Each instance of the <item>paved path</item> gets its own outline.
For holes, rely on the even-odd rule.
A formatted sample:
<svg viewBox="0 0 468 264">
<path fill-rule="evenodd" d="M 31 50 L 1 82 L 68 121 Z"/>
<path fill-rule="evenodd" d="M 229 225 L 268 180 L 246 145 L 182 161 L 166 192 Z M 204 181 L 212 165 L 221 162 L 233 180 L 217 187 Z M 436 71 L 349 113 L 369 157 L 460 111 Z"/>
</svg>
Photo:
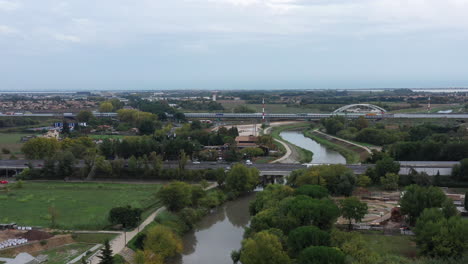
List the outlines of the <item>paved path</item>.
<svg viewBox="0 0 468 264">
<path fill-rule="evenodd" d="M 281 157 L 277 159 L 270 162 L 271 163 L 298 163 L 297 160 L 297 154 L 295 155 L 293 155 L 293 150 L 291 150 L 295 147 L 290 147 L 290 145 L 286 142 L 281 140 L 275 139 L 273 139 L 277 142 L 278 142 L 283 145 L 286 150 L 286 153 Z M 264 134 L 269 134 L 271 130 L 272 126 L 270 126 L 264 130 Z"/>
<path fill-rule="evenodd" d="M 360 148 L 363 149 L 370 154 L 372 153 L 371 149 L 369 149 L 369 148 L 352 142 L 347 140 L 330 135 L 322 132 L 318 130 L 314 130 L 313 132 L 320 134 L 326 137 L 332 138 L 336 140 L 341 141 L 346 143 Z"/>
<path fill-rule="evenodd" d="M 151 214 L 141 223 L 139 227 L 138 227 L 133 230 L 126 232 L 120 232 L 120 234 L 110 242 L 111 248 L 113 252 L 114 255 L 120 253 L 126 246 L 127 242 L 131 240 L 133 238 L 142 230 L 149 224 L 154 221 L 155 217 L 160 213 L 166 209 L 165 207 L 161 207 Z M 100 260 L 97 255 L 100 255 L 100 251 L 99 254 L 97 254 L 91 257 L 88 261 L 92 264 L 98 264 Z"/>
</svg>

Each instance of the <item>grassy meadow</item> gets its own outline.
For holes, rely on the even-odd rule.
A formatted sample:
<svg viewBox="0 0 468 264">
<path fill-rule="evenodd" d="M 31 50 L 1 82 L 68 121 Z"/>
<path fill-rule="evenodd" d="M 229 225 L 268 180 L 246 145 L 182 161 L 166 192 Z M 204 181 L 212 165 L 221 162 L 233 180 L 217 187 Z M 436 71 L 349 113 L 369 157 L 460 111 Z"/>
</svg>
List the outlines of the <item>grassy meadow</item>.
<svg viewBox="0 0 468 264">
<path fill-rule="evenodd" d="M 49 227 L 52 223 L 52 215 L 56 215 L 56 227 L 63 229 L 97 230 L 107 228 L 109 224 L 107 219 L 109 210 L 114 207 L 128 205 L 144 209 L 143 217 L 149 215 L 154 209 L 159 207 L 159 202 L 155 199 L 155 194 L 159 189 L 161 185 L 153 184 L 129 184 L 107 183 L 77 183 L 55 182 L 25 182 L 20 189 L 0 190 L 0 222 L 15 222 L 19 225 Z"/>
</svg>

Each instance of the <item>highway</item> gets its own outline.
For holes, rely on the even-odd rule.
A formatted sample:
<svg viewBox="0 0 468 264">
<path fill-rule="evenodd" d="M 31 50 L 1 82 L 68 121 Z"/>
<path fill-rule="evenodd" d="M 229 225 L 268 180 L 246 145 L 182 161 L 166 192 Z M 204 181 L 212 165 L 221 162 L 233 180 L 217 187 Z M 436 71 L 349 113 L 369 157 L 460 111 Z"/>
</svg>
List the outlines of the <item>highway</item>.
<svg viewBox="0 0 468 264">
<path fill-rule="evenodd" d="M 450 175 L 452 168 L 455 164 L 459 164 L 459 162 L 453 161 L 401 161 L 400 163 L 401 167 L 400 174 L 405 175 L 413 168 L 418 171 L 424 171 L 431 175 L 435 175 L 439 171 L 441 175 Z M 253 164 L 248 166 L 257 168 L 261 173 L 263 175 L 287 175 L 294 170 L 308 167 L 306 165 L 300 164 L 271 163 L 269 164 Z M 40 168 L 44 165 L 44 161 L 40 160 L 0 160 L 0 170 L 21 170 L 28 167 L 30 162 L 34 168 Z M 233 164 L 225 162 L 200 162 L 199 164 L 189 163 L 186 165 L 186 169 L 215 169 L 219 168 L 228 169 L 228 167 L 232 167 Z M 363 174 L 373 164 L 349 164 L 345 166 L 353 170 L 355 174 Z M 177 168 L 178 164 L 176 161 L 164 162 L 164 168 Z M 84 163 L 81 161 L 75 166 L 80 167 L 84 166 Z M 309 164 L 309 166 L 316 166 L 322 164 Z"/>
<path fill-rule="evenodd" d="M 333 116 L 342 116 L 348 119 L 356 119 L 362 116 L 368 119 L 380 119 L 384 118 L 397 119 L 435 119 L 439 118 L 450 119 L 468 119 L 468 114 L 407 114 L 403 113 L 399 114 L 393 114 L 389 113 L 370 115 L 355 113 L 352 114 L 340 113 L 320 114 L 316 113 L 298 113 L 294 114 L 276 113 L 265 113 L 265 119 L 277 119 L 300 120 L 316 120 Z M 187 118 L 195 118 L 218 119 L 222 118 L 229 119 L 262 119 L 263 117 L 262 113 L 184 113 Z M 55 117 L 59 118 L 64 117 L 75 117 L 77 113 L 32 113 L 30 114 L 16 114 L 14 115 L 0 114 L 0 117 L 11 117 L 15 118 L 20 117 Z M 116 117 L 118 113 L 106 113 L 92 112 L 97 117 Z M 169 113 L 167 117 L 173 117 Z"/>
</svg>

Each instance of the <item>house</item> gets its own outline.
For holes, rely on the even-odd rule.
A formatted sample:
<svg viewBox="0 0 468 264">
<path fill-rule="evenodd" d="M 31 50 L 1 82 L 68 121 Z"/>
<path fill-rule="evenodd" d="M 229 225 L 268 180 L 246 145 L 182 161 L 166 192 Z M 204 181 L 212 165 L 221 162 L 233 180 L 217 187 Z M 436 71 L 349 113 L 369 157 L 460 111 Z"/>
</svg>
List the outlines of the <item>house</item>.
<svg viewBox="0 0 468 264">
<path fill-rule="evenodd" d="M 236 143 L 238 148 L 257 147 L 258 147 L 257 141 L 257 137 L 253 136 L 237 136 L 235 139 Z"/>
<path fill-rule="evenodd" d="M 50 130 L 41 137 L 50 138 L 54 138 L 58 140 L 59 139 L 59 135 L 60 135 L 59 131 L 55 129 L 51 129 L 53 130 Z"/>
</svg>

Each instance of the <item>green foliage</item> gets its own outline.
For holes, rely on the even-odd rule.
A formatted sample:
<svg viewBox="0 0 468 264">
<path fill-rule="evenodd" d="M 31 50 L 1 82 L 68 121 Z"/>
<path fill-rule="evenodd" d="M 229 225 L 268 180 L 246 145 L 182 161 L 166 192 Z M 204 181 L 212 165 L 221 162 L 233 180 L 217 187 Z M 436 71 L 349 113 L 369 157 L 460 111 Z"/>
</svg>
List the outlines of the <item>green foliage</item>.
<svg viewBox="0 0 468 264">
<path fill-rule="evenodd" d="M 319 199 L 324 198 L 329 196 L 328 191 L 327 189 L 319 185 L 303 185 L 296 189 L 295 194 L 298 195 L 305 195 L 310 197 L 313 198 Z"/>
<path fill-rule="evenodd" d="M 399 140 L 400 138 L 398 134 L 389 130 L 372 128 L 365 128 L 356 134 L 356 140 L 360 142 L 364 142 L 380 146 L 390 144 L 395 142 Z"/>
<path fill-rule="evenodd" d="M 192 189 L 189 184 L 182 182 L 176 181 L 166 185 L 158 192 L 157 196 L 168 209 L 172 211 L 178 211 L 185 207 L 191 205 L 192 201 L 192 192 L 191 194 Z"/>
<path fill-rule="evenodd" d="M 239 194 L 251 191 L 253 191 L 257 185 L 259 181 L 259 171 L 255 168 L 249 168 L 241 164 L 235 164 L 232 168 L 227 174 L 226 181 L 226 188 L 232 192 Z"/>
<path fill-rule="evenodd" d="M 141 220 L 142 209 L 138 208 L 132 208 L 131 206 L 127 206 L 125 207 L 116 207 L 111 209 L 109 213 L 109 220 L 112 224 L 116 225 L 117 224 L 122 224 L 123 228 L 131 228 L 136 227 Z"/>
<path fill-rule="evenodd" d="M 384 157 L 383 159 L 376 162 L 376 166 L 375 167 L 376 173 L 379 178 L 384 176 L 388 173 L 391 173 L 398 174 L 400 170 L 400 164 L 393 159 L 389 157 Z M 378 179 L 372 179 L 376 182 L 378 182 Z"/>
<path fill-rule="evenodd" d="M 21 150 L 25 155 L 29 159 L 39 159 L 52 158 L 56 154 L 60 147 L 60 143 L 55 138 L 48 138 L 39 137 L 28 140 L 22 147 Z"/>
<path fill-rule="evenodd" d="M 410 223 L 414 224 L 421 213 L 427 208 L 437 208 L 441 207 L 446 198 L 445 194 L 443 192 L 440 188 L 431 186 L 429 187 L 423 187 L 416 185 L 411 185 L 405 188 L 405 192 L 403 196 L 400 201 L 401 209 L 402 213 L 409 215 Z"/>
<path fill-rule="evenodd" d="M 380 180 L 382 187 L 386 190 L 395 190 L 398 188 L 399 176 L 398 174 L 392 173 L 387 173 L 385 176 L 380 178 Z"/>
<path fill-rule="evenodd" d="M 287 242 L 288 248 L 292 255 L 295 256 L 304 249 L 310 246 L 330 246 L 330 235 L 328 232 L 320 230 L 317 226 L 302 226 L 293 230 L 289 233 Z"/>
<path fill-rule="evenodd" d="M 114 264 L 114 259 L 112 255 L 112 250 L 110 246 L 109 240 L 106 240 L 104 244 L 104 248 L 102 249 L 101 250 L 101 255 L 97 257 L 100 259 L 99 264 Z"/>
<path fill-rule="evenodd" d="M 240 260 L 242 264 L 287 264 L 291 263 L 291 260 L 283 249 L 282 245 L 279 238 L 277 236 L 265 231 L 256 234 L 251 238 L 245 239 L 242 244 Z"/>
<path fill-rule="evenodd" d="M 280 211 L 285 215 L 297 220 L 300 225 L 315 225 L 322 229 L 327 229 L 331 228 L 340 214 L 340 210 L 332 200 L 327 199 L 323 199 L 319 200 L 303 195 L 292 197 L 283 200 L 280 204 Z"/>
<path fill-rule="evenodd" d="M 286 186 L 278 184 L 267 185 L 263 191 L 256 194 L 255 199 L 251 202 L 249 206 L 249 210 L 251 215 L 255 215 L 261 211 L 270 208 L 276 207 L 281 200 L 285 198 L 293 195 L 294 191 L 291 187 Z"/>
<path fill-rule="evenodd" d="M 83 110 L 79 112 L 76 117 L 79 122 L 89 122 L 93 117 L 93 115 L 91 111 L 87 110 Z"/>
<path fill-rule="evenodd" d="M 367 203 L 363 202 L 362 202 L 356 197 L 350 197 L 340 201 L 341 212 L 343 217 L 349 220 L 349 229 L 351 229 L 352 219 L 356 222 L 360 222 L 365 215 L 366 213 L 367 215 L 368 208 Z"/>
<path fill-rule="evenodd" d="M 148 250 L 155 254 L 160 256 L 164 259 L 174 256 L 179 253 L 181 253 L 183 248 L 182 241 L 171 229 L 162 225 L 158 225 L 148 230 L 144 245 L 145 250 Z"/>
<path fill-rule="evenodd" d="M 298 258 L 298 262 L 302 264 L 345 264 L 345 254 L 340 250 L 335 248 L 322 246 L 312 246 L 307 248 L 301 252 Z"/>
<path fill-rule="evenodd" d="M 247 147 L 249 148 L 245 148 L 240 151 L 241 153 L 242 154 L 247 156 L 248 157 L 255 157 L 264 155 L 264 151 L 260 148 L 256 147 Z"/>
<path fill-rule="evenodd" d="M 353 171 L 345 166 L 337 164 L 332 165 L 326 165 L 314 166 L 306 170 L 300 170 L 294 171 L 288 179 L 288 185 L 295 186 L 299 186 L 309 184 L 325 186 L 332 195 L 341 195 L 350 196 L 355 186 L 356 180 Z"/>
<path fill-rule="evenodd" d="M 332 117 L 321 119 L 321 123 L 325 126 L 326 132 L 329 134 L 336 135 L 336 133 L 344 128 L 344 125 L 345 121 L 344 117 L 338 116 L 332 116 Z"/>
<path fill-rule="evenodd" d="M 246 105 L 242 104 L 238 105 L 233 109 L 234 114 L 235 113 L 255 113 L 256 111 L 256 110 Z"/>
<path fill-rule="evenodd" d="M 359 175 L 357 179 L 357 185 L 361 187 L 365 187 L 368 186 L 371 182 L 372 181 L 370 177 L 364 174 L 360 175 Z"/>
<path fill-rule="evenodd" d="M 108 112 L 112 112 L 114 108 L 111 102 L 102 102 L 99 107 L 99 111 L 104 113 Z"/>
<path fill-rule="evenodd" d="M 468 225 L 466 225 L 466 221 L 457 216 L 446 218 L 443 212 L 435 208 L 430 208 L 423 211 L 417 221 L 415 231 L 417 244 L 420 250 L 421 254 L 432 257 L 439 257 L 443 258 L 460 257 L 468 250 Z"/>
<path fill-rule="evenodd" d="M 455 165 L 452 171 L 452 177 L 457 180 L 462 181 L 468 181 L 468 158 L 464 158 L 466 159 L 461 160 L 459 165 Z"/>
</svg>

